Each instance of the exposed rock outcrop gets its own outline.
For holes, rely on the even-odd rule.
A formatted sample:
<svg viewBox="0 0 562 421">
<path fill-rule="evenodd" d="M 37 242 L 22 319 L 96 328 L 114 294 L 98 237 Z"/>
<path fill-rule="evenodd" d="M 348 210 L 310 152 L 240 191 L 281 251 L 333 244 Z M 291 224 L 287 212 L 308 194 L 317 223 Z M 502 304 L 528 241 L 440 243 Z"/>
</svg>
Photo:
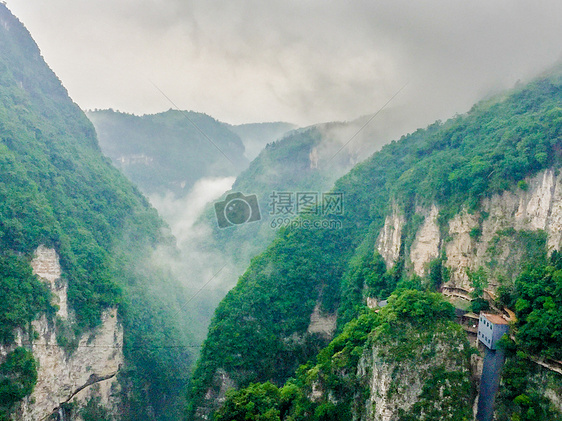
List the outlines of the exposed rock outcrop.
<svg viewBox="0 0 562 421">
<path fill-rule="evenodd" d="M 439 211 L 437 207 L 433 205 L 427 215 L 425 215 L 424 222 L 416 234 L 416 236 L 411 248 L 410 257 L 415 273 L 420 276 L 424 275 L 428 265 L 431 260 L 439 256 L 440 236 L 440 231 L 437 222 Z"/>
<path fill-rule="evenodd" d="M 336 328 L 337 320 L 337 314 L 322 314 L 320 307 L 320 302 L 315 307 L 310 319 L 310 324 L 308 328 L 308 333 L 317 333 L 323 336 L 328 339 L 332 339 Z"/>
<path fill-rule="evenodd" d="M 501 276 L 511 278 L 516 275 L 518 264 L 525 251 L 522 244 L 514 239 L 514 233 L 525 231 L 544 231 L 547 236 L 547 245 L 550 251 L 559 250 L 562 243 L 562 175 L 549 168 L 526 180 L 513 190 L 494 195 L 482 201 L 478 212 L 470 213 L 464 210 L 448 221 L 448 235 L 443 239 L 437 224 L 438 208 L 434 205 L 429 209 L 417 211 L 426 217 L 418 230 L 410 250 L 406 250 L 407 256 L 415 273 L 421 276 L 425 275 L 428 263 L 444 250 L 447 258 L 446 265 L 449 269 L 450 280 L 447 286 L 469 290 L 471 287 L 466 269 L 475 270 L 484 266 L 490 273 L 490 290 L 495 291 L 499 285 L 498 278 Z M 399 256 L 405 220 L 397 206 L 393 206 L 392 213 L 386 217 L 385 224 L 379 235 L 376 248 L 390 269 L 395 263 Z"/>
<path fill-rule="evenodd" d="M 213 379 L 212 386 L 207 389 L 205 396 L 205 401 L 209 405 L 198 408 L 196 416 L 202 419 L 210 419 L 210 415 L 215 405 L 224 403 L 226 397 L 226 393 L 229 389 L 237 387 L 235 382 L 224 369 L 221 368 L 217 370 Z"/>
<path fill-rule="evenodd" d="M 61 279 L 61 269 L 58 257 L 56 251 L 41 245 L 36 249 L 34 258 L 31 262 L 33 273 L 38 276 L 43 280 L 48 282 L 51 290 L 55 298 L 54 304 L 58 305 L 57 315 L 63 319 L 68 319 L 67 291 L 68 289 L 68 284 Z"/>
<path fill-rule="evenodd" d="M 86 332 L 79 338 L 76 349 L 68 351 L 59 344 L 61 332 L 56 327 L 62 323 L 72 323 L 72 315 L 67 306 L 67 284 L 61 277 L 61 269 L 58 256 L 55 250 L 41 246 L 35 251 L 35 256 L 31 263 L 34 273 L 49 285 L 54 297 L 54 302 L 59 308 L 56 315 L 58 321 L 50 320 L 44 315 L 32 322 L 33 333 L 28 335 L 19 330 L 14 346 L 0 350 L 0 355 L 4 356 L 16 346 L 24 346 L 31 350 L 38 366 L 38 378 L 33 393 L 23 401 L 14 416 L 14 420 L 31 421 L 47 419 L 52 413 L 59 412 L 63 404 L 71 403 L 74 409 L 72 419 L 81 420 L 79 409 L 86 405 L 91 398 L 95 397 L 99 399 L 99 404 L 105 408 L 111 416 L 115 416 L 117 409 L 117 392 L 119 388 L 116 375 L 124 360 L 123 353 L 123 328 L 118 319 L 116 308 L 108 309 L 103 313 L 101 323 L 96 329 Z"/>
<path fill-rule="evenodd" d="M 377 242 L 377 250 L 383 258 L 388 268 L 392 267 L 398 259 L 400 254 L 402 232 L 405 224 L 405 218 L 397 206 L 393 205 L 391 214 L 386 217 L 385 223 Z"/>
<path fill-rule="evenodd" d="M 366 379 L 370 392 L 366 404 L 360 407 L 362 414 L 356 414 L 358 419 L 364 421 L 397 421 L 404 415 L 409 415 L 413 419 L 427 419 L 428 412 L 434 411 L 443 419 L 457 420 L 458 415 L 472 412 L 471 376 L 467 350 L 469 345 L 461 331 L 447 324 L 441 324 L 424 330 L 410 327 L 404 337 L 394 339 L 389 337 L 382 341 L 374 341 L 360 360 L 358 368 L 358 377 Z"/>
</svg>

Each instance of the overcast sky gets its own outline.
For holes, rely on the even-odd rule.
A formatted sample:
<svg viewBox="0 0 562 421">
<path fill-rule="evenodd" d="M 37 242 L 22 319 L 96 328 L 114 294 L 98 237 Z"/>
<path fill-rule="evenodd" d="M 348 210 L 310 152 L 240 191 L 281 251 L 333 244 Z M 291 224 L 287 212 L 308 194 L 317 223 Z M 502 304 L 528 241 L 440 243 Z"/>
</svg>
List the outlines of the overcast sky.
<svg viewBox="0 0 562 421">
<path fill-rule="evenodd" d="M 562 1 L 502 0 L 352 1 L 234 0 L 217 2 L 210 0 L 7 0 L 8 7 L 27 27 L 38 44 L 47 62 L 63 82 L 72 97 L 83 109 L 112 108 L 138 114 L 159 112 L 174 107 L 154 86 L 158 86 L 179 108 L 207 113 L 222 121 L 237 123 L 283 120 L 303 125 L 335 120 L 347 120 L 375 112 L 407 83 L 406 87 L 388 106 L 409 113 L 416 125 L 468 111 L 473 102 L 494 91 L 512 86 L 518 80 L 525 80 L 560 59 L 562 47 Z"/>
</svg>

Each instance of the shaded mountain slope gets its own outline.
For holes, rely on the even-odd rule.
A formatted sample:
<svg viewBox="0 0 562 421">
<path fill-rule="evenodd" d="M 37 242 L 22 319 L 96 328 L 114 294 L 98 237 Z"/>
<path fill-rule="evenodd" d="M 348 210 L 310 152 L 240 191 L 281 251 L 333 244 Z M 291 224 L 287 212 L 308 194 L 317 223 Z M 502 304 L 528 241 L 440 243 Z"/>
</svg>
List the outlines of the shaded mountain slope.
<svg viewBox="0 0 562 421">
<path fill-rule="evenodd" d="M 237 125 L 226 125 L 229 129 L 240 137 L 245 147 L 245 156 L 251 161 L 264 149 L 266 145 L 284 137 L 285 134 L 297 128 L 295 125 L 283 122 L 272 122 L 268 123 L 253 123 Z"/>
</svg>

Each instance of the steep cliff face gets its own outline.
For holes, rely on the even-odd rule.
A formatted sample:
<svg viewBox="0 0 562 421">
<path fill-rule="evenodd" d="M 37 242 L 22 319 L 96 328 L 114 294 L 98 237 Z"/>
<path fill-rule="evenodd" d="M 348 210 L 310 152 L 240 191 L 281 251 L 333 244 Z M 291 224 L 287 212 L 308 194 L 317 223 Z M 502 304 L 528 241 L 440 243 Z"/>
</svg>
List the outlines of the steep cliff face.
<svg viewBox="0 0 562 421">
<path fill-rule="evenodd" d="M 468 350 L 469 346 L 464 334 L 454 325 L 438 323 L 422 330 L 411 326 L 402 326 L 395 336 L 391 336 L 391 332 L 371 344 L 364 353 L 358 365 L 358 377 L 367 381 L 369 394 L 365 404 L 358 407 L 354 419 L 365 421 L 389 421 L 409 419 L 442 419 L 458 420 L 465 416 L 470 416 L 474 395 L 471 389 L 471 377 Z"/>
<path fill-rule="evenodd" d="M 117 419 L 118 396 L 119 386 L 116 375 L 124 361 L 123 352 L 123 328 L 117 317 L 117 311 L 114 307 L 103 312 L 101 323 L 98 327 L 83 333 L 76 341 L 76 345 L 69 349 L 61 346 L 62 324 L 73 324 L 73 316 L 67 305 L 67 283 L 62 279 L 59 257 L 54 249 L 39 246 L 31 263 L 34 273 L 43 281 L 47 283 L 53 295 L 53 302 L 58 305 L 55 321 L 44 315 L 31 323 L 32 333 L 17 332 L 15 343 L 8 347 L 2 347 L 0 355 L 4 356 L 17 346 L 24 346 L 31 350 L 38 366 L 36 384 L 32 394 L 25 398 L 12 417 L 15 420 L 31 421 L 44 419 L 55 413 L 64 413 L 70 419 L 81 420 L 80 412 L 92 399 L 96 399 L 100 405 L 112 419 Z"/>
<path fill-rule="evenodd" d="M 68 306 L 67 302 L 68 284 L 61 279 L 62 274 L 59 257 L 56 250 L 41 245 L 35 250 L 33 259 L 31 262 L 33 273 L 47 283 L 53 295 L 54 304 L 58 306 L 57 315 L 64 320 L 68 319 Z"/>
<path fill-rule="evenodd" d="M 393 266 L 399 258 L 402 239 L 402 233 L 405 223 L 405 217 L 399 208 L 395 205 L 394 205 L 390 214 L 386 216 L 384 225 L 377 241 L 377 251 L 381 254 L 388 268 Z"/>
<path fill-rule="evenodd" d="M 438 257 L 443 250 L 447 259 L 445 264 L 449 271 L 449 281 L 443 287 L 450 288 L 460 288 L 468 291 L 472 289 L 467 270 L 474 271 L 483 266 L 490 274 L 489 280 L 489 289 L 495 291 L 502 280 L 513 280 L 525 255 L 527 244 L 517 235 L 531 232 L 539 236 L 542 231 L 546 234 L 548 251 L 559 250 L 562 242 L 562 176 L 552 168 L 525 179 L 518 187 L 483 200 L 477 212 L 470 213 L 463 210 L 448 221 L 445 235 L 441 234 L 437 221 L 439 210 L 435 204 L 428 208 L 417 209 L 417 213 L 425 219 L 415 234 L 415 238 L 409 250 L 404 250 L 415 273 L 420 276 L 426 275 L 430 261 Z M 405 224 L 405 219 L 396 207 L 387 218 L 378 238 L 377 250 L 383 257 L 389 268 L 396 263 L 404 239 L 401 234 Z"/>
<path fill-rule="evenodd" d="M 428 275 L 430 264 L 434 259 L 444 257 L 443 265 L 449 270 L 441 291 L 446 295 L 464 299 L 466 303 L 474 298 L 475 285 L 471 275 L 482 269 L 485 276 L 484 290 L 486 298 L 495 300 L 498 289 L 502 285 L 512 288 L 525 263 L 540 255 L 546 246 L 549 253 L 560 249 L 562 237 L 562 177 L 556 169 L 550 168 L 524 179 L 510 189 L 483 199 L 476 210 L 469 212 L 464 209 L 439 226 L 439 209 L 435 204 L 430 207 L 420 208 L 408 219 L 398 217 L 403 212 L 395 206 L 379 233 L 376 249 L 387 262 L 388 268 L 392 268 L 401 257 L 405 260 L 411 273 L 423 277 Z M 559 387 L 555 386 L 560 378 L 558 363 L 551 361 L 551 365 L 542 367 L 536 358 L 528 358 L 522 365 L 527 371 L 518 372 L 519 380 L 532 392 L 526 392 L 545 407 L 560 411 L 561 396 Z M 394 419 L 384 414 L 396 414 L 398 410 L 409 402 L 418 404 L 419 396 L 414 396 L 416 392 L 416 379 L 412 378 L 407 380 L 412 386 L 409 393 L 402 393 L 394 407 L 389 409 L 384 393 L 372 395 L 373 409 L 368 405 L 369 419 L 384 420 Z M 396 369 L 393 364 L 388 362 L 379 367 L 376 360 L 370 359 L 367 364 L 373 371 L 372 384 L 384 392 L 390 388 L 389 372 Z M 500 390 L 497 413 L 498 419 L 509 419 L 515 396 L 525 390 L 517 390 L 514 397 L 504 390 L 507 386 L 504 379 Z M 406 236 L 388 236 L 394 232 L 404 232 L 405 227 L 413 225 L 414 218 L 424 219 L 414 233 L 414 240 L 408 246 Z M 513 384 L 513 372 L 508 370 L 509 384 Z M 402 255 L 398 256 L 395 250 L 401 250 Z"/>
<path fill-rule="evenodd" d="M 317 303 L 312 314 L 310 318 L 310 323 L 308 327 L 307 332 L 312 334 L 315 333 L 325 337 L 331 340 L 336 329 L 337 317 L 337 313 L 327 314 L 323 314 L 321 307 L 321 303 Z"/>
<path fill-rule="evenodd" d="M 547 235 L 547 244 L 549 251 L 559 250 L 561 242 L 562 214 L 561 177 L 552 169 L 548 169 L 520 183 L 522 187 L 483 200 L 480 211 L 473 215 L 464 212 L 456 216 L 450 223 L 450 233 L 452 240 L 446 244 L 447 264 L 451 271 L 451 285 L 469 288 L 466 268 L 474 270 L 481 266 L 489 268 L 493 275 L 490 279 L 490 289 L 495 290 L 499 286 L 498 277 L 513 279 L 523 255 L 525 244 L 515 239 L 514 233 L 527 231 L 536 232 L 542 229 Z"/>
<path fill-rule="evenodd" d="M 414 272 L 419 276 L 425 276 L 427 269 L 427 263 L 439 256 L 440 238 L 440 231 L 437 224 L 438 210 L 437 206 L 433 205 L 428 213 L 425 209 L 421 209 L 419 213 L 423 215 L 424 221 L 417 233 L 414 241 L 411 247 L 410 255 L 410 259 L 413 265 Z"/>
</svg>

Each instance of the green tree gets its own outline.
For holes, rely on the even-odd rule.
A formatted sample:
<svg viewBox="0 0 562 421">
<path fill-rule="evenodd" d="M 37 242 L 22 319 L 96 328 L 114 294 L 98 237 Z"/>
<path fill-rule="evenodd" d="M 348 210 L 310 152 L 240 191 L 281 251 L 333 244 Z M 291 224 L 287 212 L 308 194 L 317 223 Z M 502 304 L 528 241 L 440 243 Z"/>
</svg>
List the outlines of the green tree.
<svg viewBox="0 0 562 421">
<path fill-rule="evenodd" d="M 25 397 L 31 394 L 36 383 L 37 379 L 37 370 L 36 363 L 31 352 L 22 347 L 18 347 L 7 355 L 5 360 L 0 366 L 0 418 L 7 415 L 14 405 Z"/>
<path fill-rule="evenodd" d="M 261 384 L 252 384 L 246 388 L 239 391 L 231 390 L 227 392 L 226 401 L 219 411 L 215 415 L 215 421 L 280 421 L 281 393 L 277 387 L 269 382 Z"/>
</svg>

